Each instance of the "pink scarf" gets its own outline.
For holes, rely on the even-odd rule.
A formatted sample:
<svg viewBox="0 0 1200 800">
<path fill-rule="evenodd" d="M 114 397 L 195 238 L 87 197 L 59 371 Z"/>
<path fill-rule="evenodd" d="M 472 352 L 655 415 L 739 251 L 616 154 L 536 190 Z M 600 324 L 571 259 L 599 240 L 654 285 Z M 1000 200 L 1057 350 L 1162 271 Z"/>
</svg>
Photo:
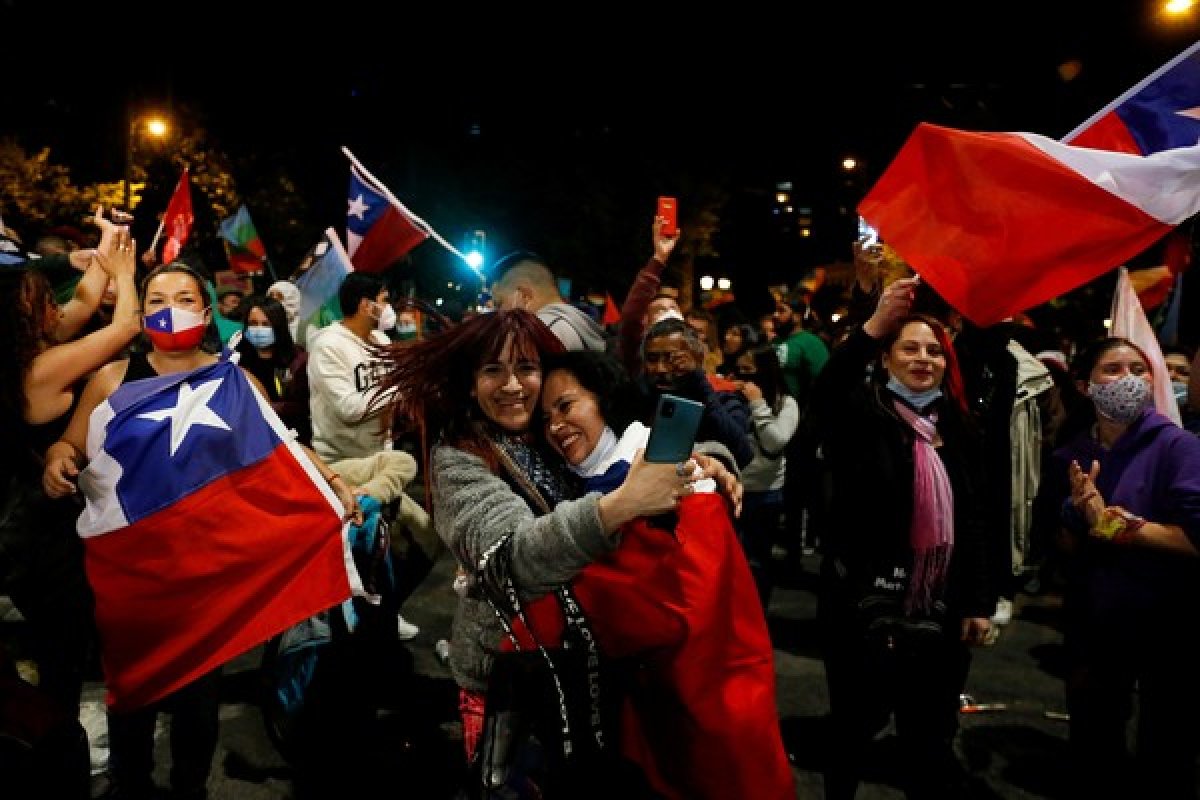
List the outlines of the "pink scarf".
<svg viewBox="0 0 1200 800">
<path fill-rule="evenodd" d="M 935 594 L 940 594 L 944 584 L 954 541 L 953 519 L 954 515 L 953 493 L 948 474 L 933 445 L 936 434 L 936 413 L 927 418 L 920 415 L 898 399 L 894 404 L 897 413 L 914 430 L 913 455 L 914 469 L 913 508 L 909 541 L 914 551 L 914 560 L 905 611 L 930 611 Z"/>
</svg>

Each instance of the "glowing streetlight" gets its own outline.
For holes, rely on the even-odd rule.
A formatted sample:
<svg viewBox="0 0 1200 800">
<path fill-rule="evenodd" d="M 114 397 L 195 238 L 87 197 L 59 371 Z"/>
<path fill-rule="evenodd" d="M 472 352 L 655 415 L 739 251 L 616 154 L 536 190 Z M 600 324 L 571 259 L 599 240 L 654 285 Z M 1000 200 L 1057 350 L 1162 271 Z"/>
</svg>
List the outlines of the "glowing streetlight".
<svg viewBox="0 0 1200 800">
<path fill-rule="evenodd" d="M 858 165 L 858 161 L 853 157 L 847 157 L 842 160 L 841 165 L 843 169 L 848 172 L 851 172 L 857 169 Z"/>
<path fill-rule="evenodd" d="M 710 275 L 703 275 L 699 280 L 700 288 L 704 291 L 712 291 L 714 284 L 714 278 Z"/>
<path fill-rule="evenodd" d="M 731 280 L 727 278 L 723 277 L 717 280 L 717 286 L 719 290 L 724 291 L 728 291 L 731 287 Z"/>
<path fill-rule="evenodd" d="M 124 175 L 123 179 L 124 187 L 124 207 L 126 211 L 131 211 L 131 189 L 133 154 L 136 137 L 141 132 L 158 139 L 164 138 L 170 129 L 164 117 L 154 114 L 148 115 L 135 115 L 131 117 L 126 146 Z"/>
</svg>

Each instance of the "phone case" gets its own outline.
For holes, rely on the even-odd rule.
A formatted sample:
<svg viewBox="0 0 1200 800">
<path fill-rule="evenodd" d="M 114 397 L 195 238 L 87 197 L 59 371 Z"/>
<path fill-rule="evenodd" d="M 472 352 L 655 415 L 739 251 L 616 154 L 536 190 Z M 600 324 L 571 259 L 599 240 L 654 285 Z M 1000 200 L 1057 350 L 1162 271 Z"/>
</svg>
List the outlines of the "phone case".
<svg viewBox="0 0 1200 800">
<path fill-rule="evenodd" d="M 685 461 L 691 456 L 704 405 L 698 402 L 668 394 L 660 396 L 644 457 L 646 461 L 658 463 L 676 463 Z"/>
<path fill-rule="evenodd" d="M 664 221 L 661 231 L 663 235 L 670 236 L 675 236 L 678 232 L 677 217 L 677 203 L 675 198 L 663 196 L 658 198 L 657 210 L 656 214 L 664 219 Z"/>
</svg>

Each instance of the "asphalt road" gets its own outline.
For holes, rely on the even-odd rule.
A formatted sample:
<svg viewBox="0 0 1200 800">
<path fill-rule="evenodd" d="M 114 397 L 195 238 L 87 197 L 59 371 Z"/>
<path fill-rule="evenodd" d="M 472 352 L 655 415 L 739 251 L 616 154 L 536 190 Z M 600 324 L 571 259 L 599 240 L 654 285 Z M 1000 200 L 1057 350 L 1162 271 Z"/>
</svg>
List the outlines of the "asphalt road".
<svg viewBox="0 0 1200 800">
<path fill-rule="evenodd" d="M 435 654 L 435 642 L 448 635 L 455 597 L 451 591 L 452 563 L 445 556 L 403 609 L 408 619 L 422 627 L 416 639 L 391 651 L 374 654 L 347 681 L 378 699 L 381 707 L 372 719 L 334 719 L 327 724 L 336 746 L 289 764 L 268 738 L 258 700 L 263 692 L 260 647 L 226 665 L 223 680 L 220 740 L 209 785 L 214 800 L 259 800 L 312 797 L 351 797 L 355 780 L 395 784 L 394 795 L 435 800 L 453 797 L 462 774 L 461 731 L 457 718 L 455 685 Z M 977 704 L 996 708 L 963 715 L 959 752 L 973 779 L 973 798 L 1052 798 L 1068 796 L 1061 784 L 1066 730 L 1059 673 L 1061 638 L 1056 626 L 1060 598 L 1048 593 L 1018 596 L 1014 618 L 994 645 L 976 651 L 967 691 Z M 816 557 L 806 557 L 795 570 L 779 563 L 781 583 L 772 600 L 769 621 L 775 645 L 781 727 L 797 781 L 797 798 L 821 797 L 827 699 L 814 622 Z M 877 740 L 860 800 L 903 797 L 895 785 L 892 738 L 886 733 Z M 168 726 L 162 717 L 157 735 L 158 783 L 168 783 Z M 102 685 L 95 681 L 87 686 L 85 716 L 89 724 L 101 719 Z M 10 639 L 19 635 L 19 623 L 7 622 L 1 632 Z M 105 778 L 99 773 L 93 780 L 97 794 L 104 788 Z"/>
</svg>

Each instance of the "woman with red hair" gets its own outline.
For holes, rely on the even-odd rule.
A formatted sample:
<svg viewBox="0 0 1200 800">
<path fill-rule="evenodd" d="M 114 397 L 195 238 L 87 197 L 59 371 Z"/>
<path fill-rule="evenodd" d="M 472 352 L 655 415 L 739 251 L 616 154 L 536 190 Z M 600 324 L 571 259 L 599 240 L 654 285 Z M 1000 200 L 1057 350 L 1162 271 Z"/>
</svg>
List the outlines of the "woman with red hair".
<svg viewBox="0 0 1200 800">
<path fill-rule="evenodd" d="M 826 798 L 853 798 L 860 778 L 863 758 L 872 739 L 894 714 L 904 773 L 900 778 L 909 797 L 962 797 L 962 770 L 953 751 L 959 700 L 969 667 L 969 646 L 986 642 L 996 598 L 989 581 L 976 474 L 978 439 L 969 417 L 952 344 L 944 327 L 934 319 L 911 313 L 916 277 L 894 281 L 883 292 L 873 315 L 838 347 L 823 370 L 813 393 L 824 455 L 832 481 L 829 535 L 821 570 L 818 616 L 822 631 L 834 737 L 825 776 Z"/>
</svg>

